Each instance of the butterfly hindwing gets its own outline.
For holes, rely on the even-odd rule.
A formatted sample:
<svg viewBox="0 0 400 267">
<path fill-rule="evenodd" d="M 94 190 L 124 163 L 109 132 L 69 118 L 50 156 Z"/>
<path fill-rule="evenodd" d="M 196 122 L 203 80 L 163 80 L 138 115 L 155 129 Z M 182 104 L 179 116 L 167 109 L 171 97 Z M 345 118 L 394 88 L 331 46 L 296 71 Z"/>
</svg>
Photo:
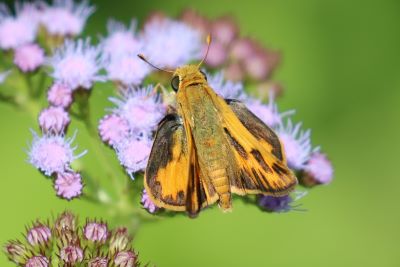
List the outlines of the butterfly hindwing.
<svg viewBox="0 0 400 267">
<path fill-rule="evenodd" d="M 207 186 L 201 178 L 200 170 L 197 163 L 195 151 L 191 144 L 186 137 L 186 132 L 179 116 L 175 114 L 168 114 L 160 123 L 155 138 L 149 159 L 145 174 L 145 187 L 151 199 L 157 206 L 176 211 L 186 211 L 191 215 L 195 215 L 199 212 L 201 208 L 211 204 L 209 190 L 207 190 Z"/>
<path fill-rule="evenodd" d="M 253 193 L 278 196 L 288 194 L 298 182 L 292 171 L 287 166 L 284 151 L 278 136 L 265 124 L 251 112 L 247 109 L 245 105 L 239 101 L 233 100 L 225 100 L 228 105 L 233 112 L 233 114 L 226 112 L 225 116 L 226 128 L 226 135 L 233 147 L 237 162 L 239 166 L 240 172 L 237 178 L 231 181 L 232 187 L 232 192 L 243 195 L 244 194 Z"/>
</svg>

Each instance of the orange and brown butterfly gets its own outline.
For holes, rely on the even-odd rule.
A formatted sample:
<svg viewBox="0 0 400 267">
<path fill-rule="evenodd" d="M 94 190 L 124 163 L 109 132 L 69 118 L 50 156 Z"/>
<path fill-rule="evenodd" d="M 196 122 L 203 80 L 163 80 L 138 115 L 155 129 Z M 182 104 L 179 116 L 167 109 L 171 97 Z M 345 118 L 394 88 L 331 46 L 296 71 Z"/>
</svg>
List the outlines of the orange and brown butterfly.
<svg viewBox="0 0 400 267">
<path fill-rule="evenodd" d="M 173 113 L 167 114 L 159 124 L 145 173 L 144 183 L 147 193 L 156 206 L 175 211 L 186 211 L 190 217 L 196 216 L 202 209 L 217 202 L 224 211 L 230 210 L 232 206 L 232 194 L 242 195 L 251 194 L 259 194 L 277 196 L 287 195 L 293 190 L 297 183 L 296 177 L 288 167 L 282 145 L 277 135 L 239 101 L 224 99 L 217 95 L 207 83 L 207 76 L 199 69 L 204 59 L 197 65 L 186 65 L 178 68 L 174 71 L 164 70 L 173 73 L 171 85 L 176 94 L 176 106 Z M 138 55 L 141 59 L 158 69 L 146 60 L 143 55 Z M 209 48 L 211 40 L 208 36 L 207 40 Z"/>
</svg>

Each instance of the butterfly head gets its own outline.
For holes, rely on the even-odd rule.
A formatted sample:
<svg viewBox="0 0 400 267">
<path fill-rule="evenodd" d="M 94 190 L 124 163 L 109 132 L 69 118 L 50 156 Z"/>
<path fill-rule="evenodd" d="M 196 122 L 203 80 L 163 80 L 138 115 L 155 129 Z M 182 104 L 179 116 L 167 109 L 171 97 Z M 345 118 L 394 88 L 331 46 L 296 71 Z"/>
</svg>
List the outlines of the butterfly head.
<svg viewBox="0 0 400 267">
<path fill-rule="evenodd" d="M 171 81 L 171 86 L 174 91 L 177 92 L 181 89 L 188 86 L 201 84 L 207 82 L 207 78 L 205 73 L 200 69 L 200 67 L 207 57 L 209 50 L 211 42 L 211 37 L 209 34 L 207 37 L 207 49 L 205 55 L 201 61 L 196 65 L 186 65 L 179 67 L 174 71 L 172 70 L 162 69 L 149 62 L 142 54 L 139 54 L 138 57 L 153 67 L 159 70 L 166 72 L 173 73 Z"/>
</svg>

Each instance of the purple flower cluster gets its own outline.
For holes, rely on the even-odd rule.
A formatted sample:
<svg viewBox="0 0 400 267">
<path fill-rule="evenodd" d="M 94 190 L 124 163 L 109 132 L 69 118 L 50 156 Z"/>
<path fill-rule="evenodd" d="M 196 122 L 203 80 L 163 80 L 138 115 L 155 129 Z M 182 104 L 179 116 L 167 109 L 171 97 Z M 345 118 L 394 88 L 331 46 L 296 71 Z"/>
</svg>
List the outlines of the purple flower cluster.
<svg viewBox="0 0 400 267">
<path fill-rule="evenodd" d="M 68 39 L 81 33 L 88 17 L 94 10 L 86 0 L 76 4 L 73 0 L 54 0 L 52 5 L 39 1 L 31 3 L 16 3 L 14 16 L 4 3 L 0 5 L 0 47 L 4 50 L 14 50 L 14 64 L 22 72 L 34 72 L 44 64 L 52 68 L 51 75 L 54 79 L 53 83 L 48 91 L 47 98 L 49 106 L 41 111 L 38 117 L 38 122 L 43 135 L 34 134 L 33 140 L 28 153 L 28 161 L 45 175 L 54 177 L 54 186 L 57 196 L 68 200 L 82 195 L 83 182 L 80 174 L 71 168 L 71 163 L 86 153 L 75 154 L 76 147 L 72 145 L 75 135 L 71 138 L 66 137 L 67 130 L 70 123 L 70 108 L 74 98 L 74 92 L 83 89 L 90 89 L 94 82 L 105 80 L 102 76 L 98 74 L 103 65 L 100 57 L 101 49 L 97 46 L 92 46 L 89 39 L 73 41 Z M 48 40 L 58 40 L 62 45 L 52 50 L 52 55 L 46 55 L 43 49 L 35 42 L 39 27 L 44 28 Z"/>
<path fill-rule="evenodd" d="M 45 63 L 45 51 L 35 42 L 39 31 L 39 27 L 43 28 L 49 42 L 54 43 L 54 40 L 61 41 L 66 38 L 77 36 L 81 33 L 88 17 L 94 10 L 93 6 L 89 6 L 87 1 L 83 1 L 76 3 L 72 0 L 54 0 L 51 6 L 43 1 L 27 2 L 16 2 L 14 10 L 14 13 L 8 8 L 6 4 L 0 3 L 0 49 L 5 50 L 12 50 L 14 53 L 14 64 L 23 72 L 31 72 L 36 70 Z M 49 43 L 43 45 L 49 45 L 53 48 Z"/>
<path fill-rule="evenodd" d="M 213 43 L 210 48 L 209 55 L 206 60 L 206 64 L 210 67 L 224 69 L 225 77 L 230 80 L 237 81 L 242 81 L 248 79 L 258 82 L 262 82 L 268 79 L 270 75 L 277 66 L 280 60 L 280 54 L 264 47 L 255 40 L 245 37 L 240 37 L 240 27 L 231 16 L 223 16 L 211 20 L 203 16 L 190 8 L 181 13 L 181 20 L 190 25 L 199 31 L 203 37 L 210 33 L 213 38 Z M 207 48 L 203 45 L 203 51 Z"/>
<path fill-rule="evenodd" d="M 73 214 L 69 212 L 64 212 L 57 217 L 52 223 L 36 221 L 29 227 L 27 227 L 25 242 L 17 240 L 7 242 L 4 247 L 4 251 L 9 260 L 18 266 L 39 267 L 43 267 L 54 266 L 50 263 L 54 260 L 58 262 L 63 266 L 95 266 L 108 267 L 106 266 L 134 267 L 138 266 L 138 256 L 131 246 L 132 238 L 125 227 L 121 227 L 111 230 L 106 222 L 94 220 L 86 220 L 84 227 L 79 227 L 77 217 Z"/>
<path fill-rule="evenodd" d="M 151 148 L 152 143 L 151 139 L 155 128 L 166 112 L 166 109 L 159 96 L 152 86 L 137 88 L 130 87 L 125 89 L 121 89 L 121 94 L 119 98 L 110 98 L 110 101 L 116 105 L 111 114 L 104 116 L 100 121 L 98 131 L 103 142 L 112 147 L 116 151 L 119 161 L 129 175 L 133 178 L 135 173 L 141 171 L 146 167 Z"/>
<path fill-rule="evenodd" d="M 258 117 L 278 134 L 283 145 L 288 165 L 298 176 L 301 184 L 309 187 L 330 182 L 333 176 L 333 168 L 326 155 L 321 153 L 319 147 L 312 147 L 309 130 L 302 130 L 302 123 L 293 123 L 293 110 L 280 113 L 276 101 L 282 89 L 278 84 L 269 80 L 280 59 L 280 54 L 264 47 L 257 41 L 240 36 L 240 28 L 230 16 L 224 16 L 211 20 L 191 10 L 184 11 L 178 21 L 158 12 L 150 15 L 140 29 L 134 19 L 127 25 L 111 19 L 107 24 L 107 35 L 100 38 L 100 43 L 94 46 L 89 38 L 78 38 L 94 8 L 87 1 L 53 0 L 52 4 L 41 1 L 16 4 L 14 13 L 4 4 L 0 4 L 0 49 L 13 52 L 13 61 L 20 73 L 34 73 L 44 66 L 48 67 L 53 81 L 47 93 L 48 106 L 41 111 L 38 120 L 42 135 L 35 134 L 29 152 L 29 162 L 44 174 L 54 178 L 54 187 L 58 196 L 69 200 L 82 194 L 83 183 L 80 173 L 71 168 L 71 163 L 85 153 L 75 154 L 76 147 L 72 145 L 75 135 L 71 138 L 66 137 L 68 127 L 71 121 L 70 115 L 80 119 L 89 126 L 87 97 L 96 83 L 110 81 L 115 85 L 118 96 L 108 98 L 115 106 L 99 121 L 98 132 L 102 141 L 114 150 L 121 166 L 132 179 L 146 167 L 157 125 L 172 104 L 170 92 L 161 85 L 149 85 L 148 81 L 158 81 L 164 77 L 136 56 L 142 54 L 158 67 L 172 69 L 199 59 L 204 55 L 206 47 L 205 36 L 211 32 L 213 39 L 205 64 L 209 85 L 224 98 L 241 100 Z M 278 198 L 259 196 L 259 205 L 270 211 L 281 211 L 289 209 L 296 198 L 288 196 Z M 79 261 L 85 256 L 79 245 L 74 243 L 64 248 L 59 255 L 66 262 L 73 258 Z M 98 235 L 107 233 L 107 227 L 99 223 L 87 224 L 85 232 Z M 143 190 L 142 204 L 151 214 L 158 209 Z M 258 89 L 252 96 L 243 89 L 250 83 L 255 84 Z M 33 266 L 37 262 L 47 262 L 38 254 L 29 264 Z M 125 252 L 115 258 L 118 262 L 129 256 L 131 252 Z M 0 73 L 0 83 L 4 81 L 10 71 Z M 92 263 L 101 266 L 104 261 L 100 256 Z M 156 88 L 163 88 L 162 98 Z M 108 235 L 102 235 L 101 239 L 107 240 Z M 39 34 L 44 34 L 43 38 L 37 38 Z M 52 51 L 47 56 L 44 51 Z"/>
</svg>

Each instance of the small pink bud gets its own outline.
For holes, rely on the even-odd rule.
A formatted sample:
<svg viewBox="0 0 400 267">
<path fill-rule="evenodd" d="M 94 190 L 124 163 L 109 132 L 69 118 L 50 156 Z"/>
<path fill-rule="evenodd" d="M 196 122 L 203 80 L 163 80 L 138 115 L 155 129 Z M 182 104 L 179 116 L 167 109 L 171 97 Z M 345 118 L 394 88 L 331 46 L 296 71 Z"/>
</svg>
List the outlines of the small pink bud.
<svg viewBox="0 0 400 267">
<path fill-rule="evenodd" d="M 58 106 L 64 108 L 68 108 L 72 102 L 73 101 L 72 92 L 71 88 L 65 84 L 61 83 L 55 83 L 49 89 L 47 98 L 49 103 L 54 106 Z"/>
<path fill-rule="evenodd" d="M 36 70 L 39 67 L 44 63 L 45 57 L 44 51 L 39 45 L 35 44 L 27 44 L 16 48 L 14 58 L 14 62 L 19 69 L 24 72 L 28 72 Z"/>
<path fill-rule="evenodd" d="M 209 49 L 209 53 L 206 59 L 206 64 L 210 66 L 211 67 L 217 67 L 221 65 L 226 61 L 227 57 L 227 48 L 220 42 L 217 41 L 213 42 Z M 205 45 L 204 50 L 208 49 Z"/>
<path fill-rule="evenodd" d="M 182 21 L 196 29 L 204 35 L 204 36 L 210 33 L 210 23 L 206 18 L 202 16 L 196 11 L 192 9 L 185 9 L 180 16 Z"/>
<path fill-rule="evenodd" d="M 82 262 L 83 258 L 83 252 L 81 248 L 77 246 L 73 245 L 69 245 L 61 249 L 60 254 L 60 258 L 66 263 L 74 264 L 77 263 Z"/>
<path fill-rule="evenodd" d="M 48 267 L 49 265 L 49 261 L 46 257 L 42 256 L 34 256 L 30 258 L 29 258 L 25 265 L 25 267 Z"/>
<path fill-rule="evenodd" d="M 136 266 L 135 261 L 136 263 L 136 255 L 131 251 L 122 251 L 117 253 L 114 260 L 114 264 L 118 267 L 132 267 Z"/>
<path fill-rule="evenodd" d="M 48 132 L 59 134 L 59 133 L 63 133 L 66 129 L 70 122 L 69 114 L 62 108 L 60 107 L 50 107 L 43 110 L 42 111 L 39 116 L 39 124 L 41 128 L 44 133 L 50 133 Z"/>
<path fill-rule="evenodd" d="M 244 77 L 244 73 L 243 68 L 239 62 L 231 62 L 224 70 L 224 75 L 226 80 L 228 80 L 236 82 L 243 81 Z"/>
<path fill-rule="evenodd" d="M 268 61 L 267 55 L 264 53 L 256 53 L 244 59 L 244 67 L 247 73 L 251 78 L 256 80 L 259 81 L 266 79 L 270 73 L 271 69 L 271 67 Z"/>
<path fill-rule="evenodd" d="M 239 29 L 236 23 L 233 18 L 228 16 L 224 16 L 217 19 L 212 23 L 211 29 L 211 33 L 213 37 L 215 40 L 220 42 L 223 44 L 227 45 L 233 41 L 236 37 L 239 31 Z"/>
<path fill-rule="evenodd" d="M 111 252 L 122 251 L 128 248 L 129 245 L 131 241 L 127 228 L 123 227 L 121 227 L 116 229 L 115 229 L 110 239 L 110 250 Z"/>
<path fill-rule="evenodd" d="M 89 267 L 107 267 L 108 265 L 108 261 L 110 261 L 106 258 L 101 257 L 97 257 L 89 261 L 88 266 Z"/>
<path fill-rule="evenodd" d="M 237 60 L 243 60 L 253 55 L 256 51 L 256 45 L 254 41 L 248 38 L 241 38 L 234 41 L 231 46 L 231 52 L 230 52 L 232 57 Z"/>
<path fill-rule="evenodd" d="M 57 177 L 54 184 L 54 187 L 58 196 L 65 199 L 70 200 L 77 197 L 81 195 L 82 193 L 83 186 L 82 179 L 79 173 L 66 171 L 68 172 L 58 173 L 57 172 Z"/>
<path fill-rule="evenodd" d="M 76 219 L 75 215 L 70 212 L 66 211 L 59 215 L 55 222 L 55 226 L 56 230 L 61 231 L 66 229 L 74 231 L 76 230 Z"/>
<path fill-rule="evenodd" d="M 105 223 L 99 222 L 87 222 L 84 228 L 84 234 L 85 238 L 91 241 L 104 243 L 107 239 L 109 234 L 107 225 Z"/>
<path fill-rule="evenodd" d="M 52 235 L 49 227 L 43 224 L 38 222 L 32 228 L 28 230 L 27 237 L 28 242 L 33 246 L 40 245 L 47 245 Z"/>
<path fill-rule="evenodd" d="M 21 264 L 25 261 L 25 257 L 28 253 L 28 252 L 24 244 L 19 241 L 9 241 L 5 246 L 5 253 L 10 261 L 13 261 L 14 263 Z"/>
</svg>

